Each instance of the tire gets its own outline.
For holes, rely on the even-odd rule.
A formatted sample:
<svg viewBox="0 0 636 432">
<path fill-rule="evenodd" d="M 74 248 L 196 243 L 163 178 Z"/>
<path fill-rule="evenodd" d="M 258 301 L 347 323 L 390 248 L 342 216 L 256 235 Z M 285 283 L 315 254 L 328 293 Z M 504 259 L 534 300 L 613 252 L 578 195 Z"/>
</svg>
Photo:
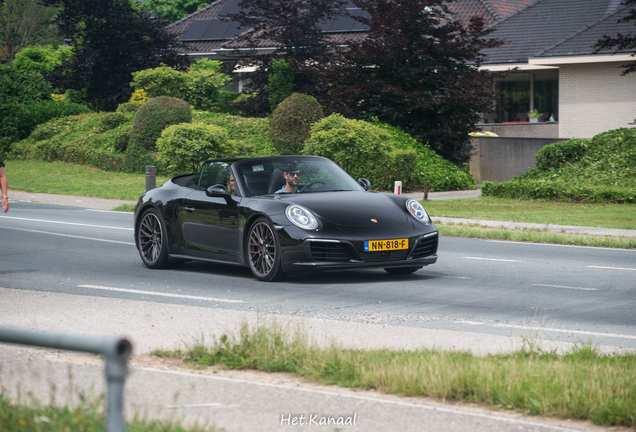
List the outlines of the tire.
<svg viewBox="0 0 636 432">
<path fill-rule="evenodd" d="M 169 268 L 171 264 L 168 257 L 166 231 L 162 217 L 156 209 L 151 208 L 143 212 L 137 233 L 137 244 L 140 255 L 143 262 L 146 266 L 152 269 L 160 269 Z"/>
<path fill-rule="evenodd" d="M 282 270 L 281 261 L 281 249 L 278 237 L 274 229 L 272 223 L 267 219 L 262 217 L 257 219 L 250 228 L 246 244 L 246 254 L 252 274 L 259 280 L 268 282 L 281 280 L 285 278 L 285 274 Z"/>
<path fill-rule="evenodd" d="M 384 270 L 388 273 L 394 275 L 404 275 L 413 273 L 420 269 L 422 267 L 395 267 L 393 268 L 385 268 Z"/>
</svg>

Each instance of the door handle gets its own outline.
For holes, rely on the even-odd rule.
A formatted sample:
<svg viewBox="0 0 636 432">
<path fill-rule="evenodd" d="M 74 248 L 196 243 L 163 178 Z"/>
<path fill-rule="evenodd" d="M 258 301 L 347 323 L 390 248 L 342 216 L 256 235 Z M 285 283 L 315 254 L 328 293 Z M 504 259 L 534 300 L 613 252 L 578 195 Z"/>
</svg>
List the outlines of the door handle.
<svg viewBox="0 0 636 432">
<path fill-rule="evenodd" d="M 190 206 L 186 206 L 185 209 L 186 212 L 190 212 L 191 213 L 195 212 L 195 208 Z"/>
</svg>

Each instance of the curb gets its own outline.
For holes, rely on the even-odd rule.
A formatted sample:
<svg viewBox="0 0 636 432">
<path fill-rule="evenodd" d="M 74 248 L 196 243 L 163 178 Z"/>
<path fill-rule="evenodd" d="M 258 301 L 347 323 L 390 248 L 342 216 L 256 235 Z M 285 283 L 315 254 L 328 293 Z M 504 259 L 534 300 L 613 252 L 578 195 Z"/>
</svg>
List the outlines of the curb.
<svg viewBox="0 0 636 432">
<path fill-rule="evenodd" d="M 613 236 L 636 237 L 636 230 L 614 229 L 606 228 L 588 227 L 531 223 L 521 223 L 498 221 L 454 218 L 438 217 L 431 217 L 434 223 L 447 224 L 476 225 L 487 227 L 492 227 L 512 229 L 524 229 L 545 230 L 553 232 L 584 234 L 604 236 Z"/>
</svg>

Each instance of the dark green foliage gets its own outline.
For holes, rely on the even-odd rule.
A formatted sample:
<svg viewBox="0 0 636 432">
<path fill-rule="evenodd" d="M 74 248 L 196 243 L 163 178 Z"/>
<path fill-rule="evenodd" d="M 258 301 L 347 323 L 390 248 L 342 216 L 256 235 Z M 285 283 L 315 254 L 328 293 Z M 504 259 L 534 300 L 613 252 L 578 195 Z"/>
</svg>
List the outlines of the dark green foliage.
<svg viewBox="0 0 636 432">
<path fill-rule="evenodd" d="M 590 141 L 582 139 L 573 139 L 548 145 L 542 148 L 536 155 L 536 168 L 542 171 L 546 171 L 553 168 L 557 168 L 564 164 L 579 161 L 590 146 Z"/>
<path fill-rule="evenodd" d="M 131 102 L 126 102 L 121 104 L 117 106 L 116 112 L 128 113 L 132 113 L 136 112 L 139 108 L 139 105 L 136 104 Z"/>
<path fill-rule="evenodd" d="M 187 56 L 179 55 L 178 49 L 181 45 L 176 34 L 167 33 L 161 22 L 138 8 L 134 1 L 124 0 L 41 0 L 42 4 L 61 8 L 54 21 L 60 31 L 73 48 L 73 55 L 62 62 L 48 77 L 56 88 L 76 90 L 81 93 L 87 103 L 101 110 L 113 111 L 119 104 L 128 100 L 133 92 L 130 86 L 132 72 L 154 67 L 164 64 L 185 69 L 189 63 Z"/>
<path fill-rule="evenodd" d="M 271 129 L 272 143 L 281 155 L 290 154 L 298 154 L 302 153 L 306 139 L 309 137 L 311 125 L 324 117 L 322 108 L 315 98 L 298 93 L 294 93 L 279 104 L 274 111 L 271 123 Z"/>
<path fill-rule="evenodd" d="M 72 102 L 54 101 L 46 100 L 27 105 L 21 105 L 19 115 L 19 127 L 18 136 L 20 139 L 28 137 L 36 127 L 49 121 L 55 118 L 64 117 L 74 115 L 90 113 L 90 109 L 84 105 L 77 104 Z"/>
<path fill-rule="evenodd" d="M 368 119 L 374 116 L 383 122 L 398 126 L 419 141 L 428 145 L 446 159 L 456 163 L 466 163 L 471 146 L 468 133 L 473 131 L 481 113 L 491 111 L 495 96 L 487 86 L 497 74 L 478 69 L 484 58 L 481 50 L 498 46 L 501 42 L 487 37 L 493 30 L 486 27 L 481 18 L 473 17 L 467 25 L 458 20 L 448 20 L 450 0 L 420 0 L 400 1 L 378 0 L 353 0 L 354 4 L 370 14 L 370 18 L 360 17 L 354 18 L 370 27 L 364 40 L 353 41 L 340 51 L 341 57 L 336 61 L 329 63 L 322 87 L 330 89 L 324 100 L 318 97 L 327 111 L 342 113 L 360 119 Z"/>
<path fill-rule="evenodd" d="M 295 69 L 293 64 L 282 59 L 278 60 L 272 60 L 272 66 L 273 72 L 269 77 L 268 84 L 264 89 L 272 95 L 269 100 L 271 110 L 273 113 L 278 105 L 292 94 L 294 86 Z"/>
<path fill-rule="evenodd" d="M 51 86 L 45 80 L 41 74 L 36 72 L 20 71 L 10 66 L 0 64 L 0 137 L 8 137 L 14 140 L 22 138 L 20 130 L 20 105 L 26 105 L 45 100 L 51 100 Z"/>
<path fill-rule="evenodd" d="M 154 151 L 156 141 L 161 136 L 161 132 L 168 126 L 175 124 L 186 123 L 190 123 L 192 118 L 190 107 L 185 101 L 171 97 L 162 96 L 148 100 L 144 103 L 135 114 L 132 130 L 130 136 L 130 144 L 134 143 L 147 151 Z"/>
<path fill-rule="evenodd" d="M 152 153 L 149 152 L 138 144 L 138 143 L 131 140 L 127 147 L 124 160 L 121 166 L 121 171 L 131 173 L 141 173 L 145 172 L 145 166 L 156 166 L 158 165 Z"/>
<path fill-rule="evenodd" d="M 565 201 L 636 203 L 636 128 L 623 128 L 599 134 L 589 142 L 581 140 L 571 140 L 552 147 L 543 154 L 541 168 L 531 169 L 525 174 L 514 178 L 508 182 L 499 183 L 483 182 L 482 193 L 487 196 L 514 198 L 548 199 Z M 568 161 L 559 163 L 564 158 Z"/>
</svg>

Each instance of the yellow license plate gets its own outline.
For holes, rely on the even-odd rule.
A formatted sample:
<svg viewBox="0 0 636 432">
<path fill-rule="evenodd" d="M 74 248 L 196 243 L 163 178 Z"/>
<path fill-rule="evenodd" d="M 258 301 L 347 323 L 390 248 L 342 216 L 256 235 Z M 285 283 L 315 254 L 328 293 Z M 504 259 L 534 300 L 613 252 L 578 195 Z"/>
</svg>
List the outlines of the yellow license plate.
<svg viewBox="0 0 636 432">
<path fill-rule="evenodd" d="M 379 251 L 383 251 L 398 250 L 408 249 L 409 245 L 408 239 L 393 239 L 391 240 L 373 240 L 364 242 L 365 252 Z"/>
</svg>

